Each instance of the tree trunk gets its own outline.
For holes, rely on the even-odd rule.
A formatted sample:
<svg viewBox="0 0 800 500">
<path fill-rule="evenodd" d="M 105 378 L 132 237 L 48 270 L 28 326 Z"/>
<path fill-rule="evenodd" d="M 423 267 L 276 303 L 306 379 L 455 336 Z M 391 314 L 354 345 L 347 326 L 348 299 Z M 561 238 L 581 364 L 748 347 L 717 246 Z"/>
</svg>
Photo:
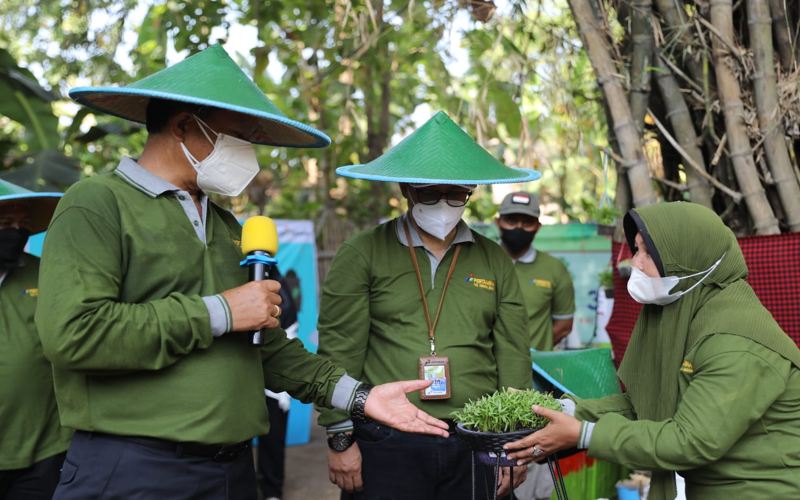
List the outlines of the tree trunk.
<svg viewBox="0 0 800 500">
<path fill-rule="evenodd" d="M 791 232 L 800 231 L 800 189 L 789 154 L 785 139 L 785 133 L 779 108 L 772 42 L 771 22 L 769 14 L 769 6 L 762 0 L 747 0 L 747 12 L 750 44 L 753 51 L 755 70 L 753 84 L 759 124 L 764 138 L 764 147 L 769 168 L 772 173 L 780 201 L 786 215 L 786 221 Z"/>
<path fill-rule="evenodd" d="M 728 47 L 734 47 L 732 8 L 731 0 L 716 0 L 710 4 L 711 23 L 719 33 L 712 35 L 712 52 L 719 96 L 724 115 L 731 158 L 738 182 L 749 212 L 753 220 L 756 234 L 780 234 L 780 228 L 760 182 L 754 161 L 743 115 L 744 111 L 739 84 L 730 66 L 737 63 L 730 56 Z"/>
<path fill-rule="evenodd" d="M 795 55 L 792 50 L 792 41 L 789 29 L 787 14 L 784 5 L 784 0 L 769 0 L 769 11 L 771 15 L 772 26 L 775 42 L 783 71 L 788 72 L 792 71 L 795 61 Z M 763 5 L 758 7 L 766 12 L 767 5 Z"/>
<path fill-rule="evenodd" d="M 389 53 L 387 37 L 377 36 L 373 53 L 365 62 L 367 74 L 365 84 L 365 112 L 367 119 L 367 144 L 368 150 L 366 162 L 371 161 L 383 154 L 388 145 L 390 134 L 390 122 L 389 106 L 391 99 L 391 92 L 390 88 L 392 59 Z M 371 182 L 371 194 L 370 205 L 377 222 L 383 212 L 383 208 L 387 201 L 387 184 L 383 182 Z M 385 26 L 383 1 L 379 0 L 368 0 L 373 3 L 378 33 L 382 32 Z M 374 75 L 376 69 L 379 79 L 375 82 Z"/>
<path fill-rule="evenodd" d="M 641 151 L 641 140 L 634 122 L 626 94 L 618 77 L 604 33 L 599 27 L 588 0 L 568 0 L 583 42 L 602 89 L 612 117 L 612 125 L 620 147 L 623 163 L 631 189 L 635 207 L 654 203 L 658 200 L 650 178 L 649 170 Z"/>
<path fill-rule="evenodd" d="M 656 78 L 659 89 L 667 111 L 666 115 L 677 140 L 681 146 L 688 154 L 697 166 L 705 170 L 706 166 L 696 133 L 690 112 L 674 76 L 667 66 L 661 61 L 660 57 L 655 57 L 655 65 L 657 69 Z M 690 194 L 691 201 L 711 208 L 712 191 L 707 181 L 693 168 L 684 162 L 684 169 Z"/>
<path fill-rule="evenodd" d="M 630 103 L 633 119 L 640 135 L 644 132 L 643 121 L 648 105 L 650 90 L 650 69 L 652 65 L 654 43 L 651 24 L 652 10 L 652 0 L 631 0 L 630 4 L 631 34 L 633 50 L 630 72 Z"/>
</svg>

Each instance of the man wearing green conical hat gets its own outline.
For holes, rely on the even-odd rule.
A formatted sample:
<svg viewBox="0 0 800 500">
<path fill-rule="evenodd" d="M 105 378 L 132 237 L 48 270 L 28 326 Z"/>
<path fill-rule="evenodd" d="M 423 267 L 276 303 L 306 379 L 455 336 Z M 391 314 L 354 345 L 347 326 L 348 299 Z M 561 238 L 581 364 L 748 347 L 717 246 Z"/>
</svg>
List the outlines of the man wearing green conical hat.
<svg viewBox="0 0 800 500">
<path fill-rule="evenodd" d="M 532 451 L 541 457 L 567 447 L 587 448 L 590 456 L 619 463 L 629 468 L 654 471 L 648 499 L 659 500 L 675 499 L 675 471 L 684 477 L 688 499 L 800 499 L 800 350 L 763 307 L 746 280 L 748 270 L 734 234 L 711 209 L 693 203 L 672 202 L 632 209 L 624 219 L 625 238 L 634 255 L 627 288 L 633 299 L 644 304 L 619 371 L 626 393 L 596 400 L 578 400 L 566 414 L 539 409 L 552 422 L 542 430 L 508 446 L 519 451 L 512 456 L 528 461 Z"/>
<path fill-rule="evenodd" d="M 11 500 L 50 500 L 55 489 L 71 433 L 60 425 L 54 392 L 50 363 L 44 357 L 34 321 L 34 315 L 38 298 L 39 259 L 23 252 L 29 236 L 45 230 L 60 197 L 61 193 L 33 193 L 0 179 L 0 430 L 0 498 Z"/>
<path fill-rule="evenodd" d="M 347 177 L 399 183 L 410 208 L 406 214 L 358 235 L 343 244 L 332 263 L 323 288 L 319 323 L 320 353 L 370 383 L 383 383 L 419 375 L 436 380 L 429 390 L 410 397 L 414 405 L 440 419 L 451 419 L 451 413 L 468 402 L 504 387 L 529 388 L 531 383 L 529 345 L 523 301 L 511 260 L 498 245 L 468 228 L 462 217 L 470 195 L 478 184 L 522 182 L 539 178 L 539 172 L 506 167 L 490 155 L 445 114 L 440 112 L 384 155 L 367 164 L 341 167 L 336 172 Z M 329 474 L 332 481 L 356 498 L 437 499 L 471 498 L 472 475 L 470 453 L 453 433 L 446 439 L 410 435 L 372 423 L 352 423 L 344 412 L 321 409 L 319 423 L 329 430 Z M 482 466 L 477 466 L 478 498 L 493 498 L 493 474 Z M 498 495 L 509 493 L 510 474 L 504 469 Z M 515 469 L 515 483 L 521 483 L 527 468 Z"/>
<path fill-rule="evenodd" d="M 124 158 L 113 174 L 91 177 L 74 185 L 59 204 L 46 238 L 42 263 L 40 302 L 36 317 L 45 355 L 52 361 L 56 395 L 62 424 L 75 430 L 54 498 L 256 499 L 256 487 L 249 440 L 269 430 L 263 390 L 286 391 L 300 399 L 386 423 L 407 431 L 446 435 L 446 425 L 410 405 L 404 394 L 430 385 L 423 381 L 408 381 L 372 388 L 345 374 L 345 370 L 307 352 L 298 340 L 290 341 L 278 326 L 280 311 L 279 284 L 272 280 L 247 283 L 247 272 L 239 266 L 241 229 L 235 218 L 208 199 L 208 191 L 234 197 L 241 192 L 259 170 L 253 144 L 320 147 L 330 143 L 324 134 L 284 116 L 244 74 L 218 44 L 127 87 L 75 88 L 69 94 L 77 101 L 99 111 L 146 124 L 149 137 L 138 159 Z M 265 329 L 263 346 L 254 347 L 242 333 Z"/>
</svg>

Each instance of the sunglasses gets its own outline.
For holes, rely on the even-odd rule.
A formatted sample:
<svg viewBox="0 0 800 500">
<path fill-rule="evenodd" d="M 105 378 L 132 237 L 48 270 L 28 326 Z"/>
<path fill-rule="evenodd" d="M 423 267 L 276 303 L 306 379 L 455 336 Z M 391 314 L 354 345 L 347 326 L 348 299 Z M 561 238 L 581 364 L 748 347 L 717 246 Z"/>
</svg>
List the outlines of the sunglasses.
<svg viewBox="0 0 800 500">
<path fill-rule="evenodd" d="M 469 199 L 473 191 L 456 190 L 443 192 L 431 189 L 419 189 L 414 191 L 416 200 L 419 203 L 425 205 L 434 205 L 444 198 L 447 204 L 452 207 L 460 207 L 465 205 Z"/>
</svg>

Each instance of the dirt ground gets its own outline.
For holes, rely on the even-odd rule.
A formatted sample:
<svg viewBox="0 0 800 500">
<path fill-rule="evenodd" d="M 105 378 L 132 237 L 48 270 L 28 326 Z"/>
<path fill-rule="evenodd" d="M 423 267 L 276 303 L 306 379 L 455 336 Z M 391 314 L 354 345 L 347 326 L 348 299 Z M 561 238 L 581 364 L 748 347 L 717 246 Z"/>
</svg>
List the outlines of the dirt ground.
<svg viewBox="0 0 800 500">
<path fill-rule="evenodd" d="M 339 489 L 328 480 L 327 463 L 327 445 L 324 429 L 316 424 L 316 415 L 313 415 L 310 442 L 304 445 L 290 447 L 286 449 L 284 495 L 283 500 L 339 500 Z"/>
</svg>

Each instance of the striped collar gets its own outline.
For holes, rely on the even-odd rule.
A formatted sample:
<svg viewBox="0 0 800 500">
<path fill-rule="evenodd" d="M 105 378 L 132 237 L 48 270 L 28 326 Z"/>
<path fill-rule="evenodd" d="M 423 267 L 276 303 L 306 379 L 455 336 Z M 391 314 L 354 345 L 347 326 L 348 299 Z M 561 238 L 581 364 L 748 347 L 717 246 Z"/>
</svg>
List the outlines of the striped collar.
<svg viewBox="0 0 800 500">
<path fill-rule="evenodd" d="M 164 193 L 180 191 L 180 189 L 171 183 L 145 169 L 134 160 L 128 157 L 124 157 L 117 168 L 114 173 L 127 182 L 152 198 L 155 198 Z"/>
</svg>

